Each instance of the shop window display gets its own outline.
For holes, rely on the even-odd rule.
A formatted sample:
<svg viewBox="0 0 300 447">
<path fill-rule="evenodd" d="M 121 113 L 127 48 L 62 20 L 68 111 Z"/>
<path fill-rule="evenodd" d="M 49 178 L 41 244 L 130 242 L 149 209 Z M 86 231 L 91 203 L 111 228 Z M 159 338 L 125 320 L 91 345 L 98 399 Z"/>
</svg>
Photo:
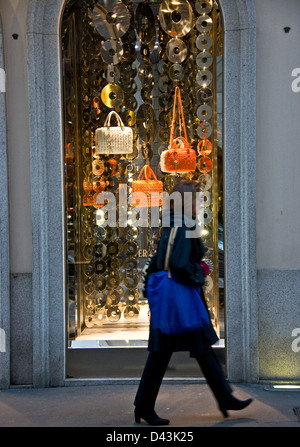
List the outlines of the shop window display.
<svg viewBox="0 0 300 447">
<path fill-rule="evenodd" d="M 224 304 L 222 160 L 222 24 L 217 1 L 210 0 L 205 2 L 180 0 L 148 1 L 122 0 L 70 0 L 66 2 L 62 24 L 62 67 L 65 141 L 64 150 L 66 248 L 67 257 L 68 341 L 77 340 L 86 334 L 107 344 L 110 332 L 115 340 L 124 341 L 124 333 L 131 332 L 133 340 L 140 340 L 149 323 L 149 306 L 142 294 L 143 270 L 149 257 L 156 251 L 156 242 L 161 226 L 161 200 L 144 203 L 134 200 L 133 194 L 138 185 L 138 181 L 148 175 L 158 193 L 169 192 L 178 179 L 187 178 L 200 183 L 203 202 L 200 221 L 202 237 L 207 249 L 205 261 L 211 268 L 206 280 L 205 293 L 212 320 L 219 335 L 223 336 L 222 312 Z M 182 120 L 179 112 L 175 112 L 176 126 L 172 131 L 172 124 L 176 86 L 180 90 L 184 125 L 190 149 L 196 154 L 195 166 L 189 171 L 166 169 L 164 158 L 174 131 L 174 139 L 182 134 Z M 111 140 L 109 145 L 103 147 L 103 130 L 109 117 L 112 128 L 127 129 L 126 143 L 121 130 L 122 150 Z"/>
</svg>

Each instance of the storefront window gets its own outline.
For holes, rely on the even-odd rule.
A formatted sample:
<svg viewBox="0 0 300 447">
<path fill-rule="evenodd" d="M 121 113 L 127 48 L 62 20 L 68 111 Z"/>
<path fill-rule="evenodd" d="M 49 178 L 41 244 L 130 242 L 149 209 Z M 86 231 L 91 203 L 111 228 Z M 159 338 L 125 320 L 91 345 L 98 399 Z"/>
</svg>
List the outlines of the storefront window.
<svg viewBox="0 0 300 447">
<path fill-rule="evenodd" d="M 147 343 L 149 319 L 149 306 L 142 293 L 143 270 L 149 257 L 156 249 L 156 241 L 161 228 L 161 206 L 137 208 L 132 201 L 132 187 L 145 165 L 149 166 L 158 180 L 162 182 L 164 191 L 168 192 L 179 178 L 188 178 L 200 183 L 203 194 L 202 224 L 201 233 L 207 249 L 205 261 L 211 266 L 211 274 L 206 278 L 205 293 L 212 320 L 219 335 L 223 338 L 224 281 L 222 142 L 222 24 L 217 1 L 210 0 L 203 2 L 180 0 L 151 1 L 125 0 L 70 0 L 66 2 L 62 25 L 62 58 L 65 144 L 64 149 L 66 250 L 67 256 L 67 310 L 69 347 L 77 346 L 82 342 L 93 340 L 100 346 L 143 346 Z M 188 141 L 197 156 L 195 169 L 186 173 L 163 171 L 162 154 L 169 146 L 175 88 L 179 86 Z M 125 126 L 132 129 L 133 139 L 131 150 L 122 154 L 113 152 L 100 153 L 97 129 L 103 127 L 110 111 L 117 112 Z M 111 117 L 111 125 L 116 126 L 115 117 Z M 176 136 L 182 129 L 177 125 Z"/>
</svg>

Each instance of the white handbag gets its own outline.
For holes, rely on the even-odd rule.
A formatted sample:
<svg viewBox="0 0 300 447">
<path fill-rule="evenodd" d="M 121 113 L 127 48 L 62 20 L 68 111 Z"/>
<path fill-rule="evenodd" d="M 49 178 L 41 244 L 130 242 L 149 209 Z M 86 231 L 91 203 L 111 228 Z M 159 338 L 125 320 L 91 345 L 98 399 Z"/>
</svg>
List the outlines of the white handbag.
<svg viewBox="0 0 300 447">
<path fill-rule="evenodd" d="M 103 127 L 96 129 L 95 135 L 96 139 L 95 154 L 129 154 L 133 152 L 133 133 L 132 128 L 125 126 L 124 125 L 119 115 L 115 111 L 111 111 L 108 115 L 106 119 Z M 110 126 L 110 122 L 112 115 L 116 116 L 118 126 Z"/>
</svg>

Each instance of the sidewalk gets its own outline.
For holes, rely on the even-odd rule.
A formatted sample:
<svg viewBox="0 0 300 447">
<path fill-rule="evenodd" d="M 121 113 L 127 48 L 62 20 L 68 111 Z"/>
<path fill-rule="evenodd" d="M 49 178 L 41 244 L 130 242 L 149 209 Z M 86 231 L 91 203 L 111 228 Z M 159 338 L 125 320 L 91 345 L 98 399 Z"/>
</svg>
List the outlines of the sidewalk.
<svg viewBox="0 0 300 447">
<path fill-rule="evenodd" d="M 85 386 L 69 386 L 58 388 L 35 389 L 31 388 L 17 388 L 0 391 L 0 427 L 129 427 L 133 429 L 142 425 L 134 423 L 133 410 L 133 401 L 137 387 L 137 382 L 116 382 Z M 180 427 L 300 427 L 300 421 L 293 410 L 296 406 L 300 410 L 300 391 L 270 391 L 263 385 L 241 384 L 232 384 L 235 396 L 241 399 L 253 397 L 254 401 L 245 409 L 237 412 L 229 410 L 229 417 L 224 419 L 216 404 L 213 396 L 206 383 L 168 383 L 163 382 L 157 402 L 156 410 L 159 415 L 170 419 L 169 428 Z"/>
</svg>

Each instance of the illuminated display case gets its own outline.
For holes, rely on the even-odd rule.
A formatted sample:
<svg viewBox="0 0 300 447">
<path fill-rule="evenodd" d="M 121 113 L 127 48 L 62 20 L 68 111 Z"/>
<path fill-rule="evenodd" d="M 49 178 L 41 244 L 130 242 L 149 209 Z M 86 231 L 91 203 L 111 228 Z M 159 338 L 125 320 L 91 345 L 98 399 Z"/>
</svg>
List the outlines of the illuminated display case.
<svg viewBox="0 0 300 447">
<path fill-rule="evenodd" d="M 143 270 L 150 255 L 154 253 L 161 226 L 160 216 L 161 206 L 138 208 L 132 204 L 132 185 L 145 165 L 150 166 L 158 180 L 162 182 L 164 191 L 168 193 L 178 179 L 187 178 L 200 183 L 203 195 L 202 224 L 201 230 L 206 249 L 205 260 L 212 269 L 206 280 L 205 296 L 213 323 L 219 335 L 223 338 L 224 283 L 223 200 L 222 89 L 222 24 L 217 1 L 122 1 L 70 0 L 66 3 L 62 25 L 62 58 L 65 143 L 64 148 L 66 250 L 67 276 L 67 311 L 69 347 L 88 340 L 97 340 L 98 346 L 123 345 L 146 345 L 149 321 L 149 306 L 142 293 L 143 281 Z M 187 173 L 167 173 L 162 170 L 161 155 L 169 146 L 175 87 L 179 86 L 181 93 L 184 117 L 189 143 L 197 155 L 196 169 Z M 132 129 L 133 141 L 131 153 L 121 154 L 99 154 L 96 135 L 111 111 L 117 112 L 126 127 Z M 107 202 L 99 200 L 106 192 L 114 195 L 115 223 L 108 218 Z M 204 148 L 200 144 L 206 137 L 209 143 Z"/>
</svg>

